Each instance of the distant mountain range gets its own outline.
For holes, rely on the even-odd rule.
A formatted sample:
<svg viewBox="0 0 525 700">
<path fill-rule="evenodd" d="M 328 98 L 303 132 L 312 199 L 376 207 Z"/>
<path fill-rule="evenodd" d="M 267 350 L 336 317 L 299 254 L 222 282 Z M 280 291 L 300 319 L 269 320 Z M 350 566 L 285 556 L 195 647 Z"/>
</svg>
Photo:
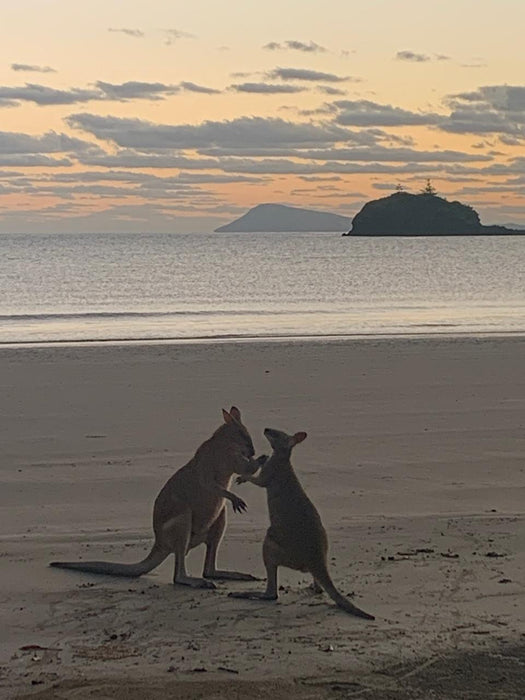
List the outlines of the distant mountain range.
<svg viewBox="0 0 525 700">
<path fill-rule="evenodd" d="M 344 232 L 351 226 L 351 218 L 329 213 L 274 204 L 267 203 L 258 205 L 239 218 L 214 230 L 218 232 L 306 232 L 310 231 L 327 232 Z"/>
<path fill-rule="evenodd" d="M 525 226 L 512 224 L 483 226 L 474 208 L 456 201 L 450 202 L 434 193 L 423 192 L 415 195 L 404 192 L 397 192 L 389 196 L 366 203 L 353 219 L 331 213 L 268 203 L 257 205 L 239 218 L 216 229 L 216 232 L 337 232 L 350 236 L 399 236 L 474 235 L 525 235 Z"/>
</svg>

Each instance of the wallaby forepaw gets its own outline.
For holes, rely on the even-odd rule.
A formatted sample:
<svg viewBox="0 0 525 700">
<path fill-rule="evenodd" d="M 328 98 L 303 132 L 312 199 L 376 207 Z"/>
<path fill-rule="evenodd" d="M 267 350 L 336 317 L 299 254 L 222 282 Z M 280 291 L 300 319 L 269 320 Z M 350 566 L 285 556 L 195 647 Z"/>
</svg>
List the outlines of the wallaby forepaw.
<svg viewBox="0 0 525 700">
<path fill-rule="evenodd" d="M 234 512 L 238 512 L 241 513 L 247 510 L 247 505 L 245 501 L 237 496 L 232 497 L 232 504 Z"/>
</svg>

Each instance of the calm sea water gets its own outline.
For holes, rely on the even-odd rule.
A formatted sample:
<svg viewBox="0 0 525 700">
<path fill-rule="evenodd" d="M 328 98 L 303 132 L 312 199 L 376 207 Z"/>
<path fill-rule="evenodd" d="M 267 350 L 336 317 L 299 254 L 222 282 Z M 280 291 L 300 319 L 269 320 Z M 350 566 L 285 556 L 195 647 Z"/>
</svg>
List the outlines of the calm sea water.
<svg viewBox="0 0 525 700">
<path fill-rule="evenodd" d="M 142 234 L 0 235 L 0 343 L 15 343 L 120 340 L 318 336 L 377 334 L 466 333 L 525 333 L 525 237 L 354 238 L 331 234 Z"/>
</svg>

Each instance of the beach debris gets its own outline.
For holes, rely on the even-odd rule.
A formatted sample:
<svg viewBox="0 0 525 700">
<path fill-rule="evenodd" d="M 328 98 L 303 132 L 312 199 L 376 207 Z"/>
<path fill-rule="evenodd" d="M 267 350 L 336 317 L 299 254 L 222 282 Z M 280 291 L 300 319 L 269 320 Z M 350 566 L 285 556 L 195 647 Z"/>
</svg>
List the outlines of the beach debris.
<svg viewBox="0 0 525 700">
<path fill-rule="evenodd" d="M 445 558 L 453 559 L 457 559 L 459 558 L 459 554 L 450 552 L 441 552 L 440 555 Z"/>
<path fill-rule="evenodd" d="M 500 584 L 504 584 L 511 583 L 512 581 L 511 579 L 507 578 L 503 578 L 498 581 Z"/>
<path fill-rule="evenodd" d="M 490 551 L 486 553 L 485 556 L 491 558 L 497 558 L 504 557 L 507 555 L 506 554 L 493 551 Z"/>
<path fill-rule="evenodd" d="M 173 665 L 171 665 L 167 668 L 167 672 L 170 673 L 176 672 L 177 668 Z"/>
<path fill-rule="evenodd" d="M 329 653 L 334 651 L 334 648 L 332 644 L 325 644 L 327 645 L 322 645 L 320 646 L 320 650 L 326 653 Z"/>
<path fill-rule="evenodd" d="M 219 671 L 226 672 L 232 674 L 239 674 L 239 672 L 237 669 L 231 668 L 224 666 L 218 666 L 217 670 Z"/>
<path fill-rule="evenodd" d="M 19 646 L 19 650 L 24 651 L 53 651 L 57 652 L 61 651 L 61 649 L 49 647 L 45 647 L 38 644 L 28 644 L 20 647 Z"/>
<path fill-rule="evenodd" d="M 97 439 L 106 438 L 107 436 L 108 435 L 98 434 L 88 434 L 84 436 L 86 437 L 85 438 L 93 439 Z"/>
<path fill-rule="evenodd" d="M 203 673 L 207 672 L 207 668 L 203 667 L 196 667 L 192 669 L 191 668 L 191 672 L 196 673 Z"/>
</svg>

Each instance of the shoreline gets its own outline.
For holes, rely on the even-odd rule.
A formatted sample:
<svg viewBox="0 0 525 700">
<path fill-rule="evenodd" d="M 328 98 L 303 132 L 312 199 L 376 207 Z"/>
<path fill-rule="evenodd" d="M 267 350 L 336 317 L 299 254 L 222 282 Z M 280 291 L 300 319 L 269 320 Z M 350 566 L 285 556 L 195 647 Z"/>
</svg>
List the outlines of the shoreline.
<svg viewBox="0 0 525 700">
<path fill-rule="evenodd" d="M 525 329 L 521 330 L 493 331 L 426 331 L 407 333 L 387 332 L 381 333 L 377 332 L 345 334 L 279 335 L 262 335 L 256 336 L 226 335 L 179 337 L 129 338 L 40 340 L 30 341 L 0 341 L 0 351 L 4 349 L 21 349 L 42 348 L 114 346 L 189 345 L 209 345 L 226 343 L 245 344 L 266 344 L 329 343 L 385 340 L 390 341 L 424 341 L 464 339 L 480 340 L 525 338 Z"/>
<path fill-rule="evenodd" d="M 0 484 L 0 524 L 3 638 L 0 643 L 0 694 L 8 698 L 59 699 L 101 697 L 130 700 L 163 698 L 167 692 L 194 699 L 217 692 L 220 697 L 332 698 L 353 692 L 356 698 L 419 698 L 432 689 L 438 699 L 468 697 L 468 688 L 499 692 L 498 698 L 516 698 L 512 683 L 525 683 L 522 661 L 525 632 L 525 434 L 524 337 L 427 338 L 336 339 L 332 342 L 246 342 L 29 347 L 0 349 Z M 48 568 L 49 561 L 85 558 L 135 562 L 151 545 L 151 505 L 160 488 L 220 423 L 220 408 L 239 405 L 258 454 L 269 449 L 261 431 L 268 425 L 291 432 L 305 429 L 309 438 L 294 451 L 293 466 L 318 509 L 330 539 L 330 573 L 342 594 L 355 594 L 356 605 L 376 615 L 376 622 L 363 622 L 335 608 L 326 596 L 312 596 L 305 575 L 282 569 L 280 601 L 268 604 L 229 598 L 227 592 L 265 584 L 224 582 L 213 592 L 171 586 L 172 560 L 140 579 L 116 579 Z M 249 504 L 243 515 L 228 512 L 228 527 L 219 554 L 219 566 L 265 576 L 260 547 L 268 521 L 264 491 L 248 484 L 231 488 Z M 188 572 L 200 575 L 204 554 L 202 546 L 189 553 Z"/>
</svg>

